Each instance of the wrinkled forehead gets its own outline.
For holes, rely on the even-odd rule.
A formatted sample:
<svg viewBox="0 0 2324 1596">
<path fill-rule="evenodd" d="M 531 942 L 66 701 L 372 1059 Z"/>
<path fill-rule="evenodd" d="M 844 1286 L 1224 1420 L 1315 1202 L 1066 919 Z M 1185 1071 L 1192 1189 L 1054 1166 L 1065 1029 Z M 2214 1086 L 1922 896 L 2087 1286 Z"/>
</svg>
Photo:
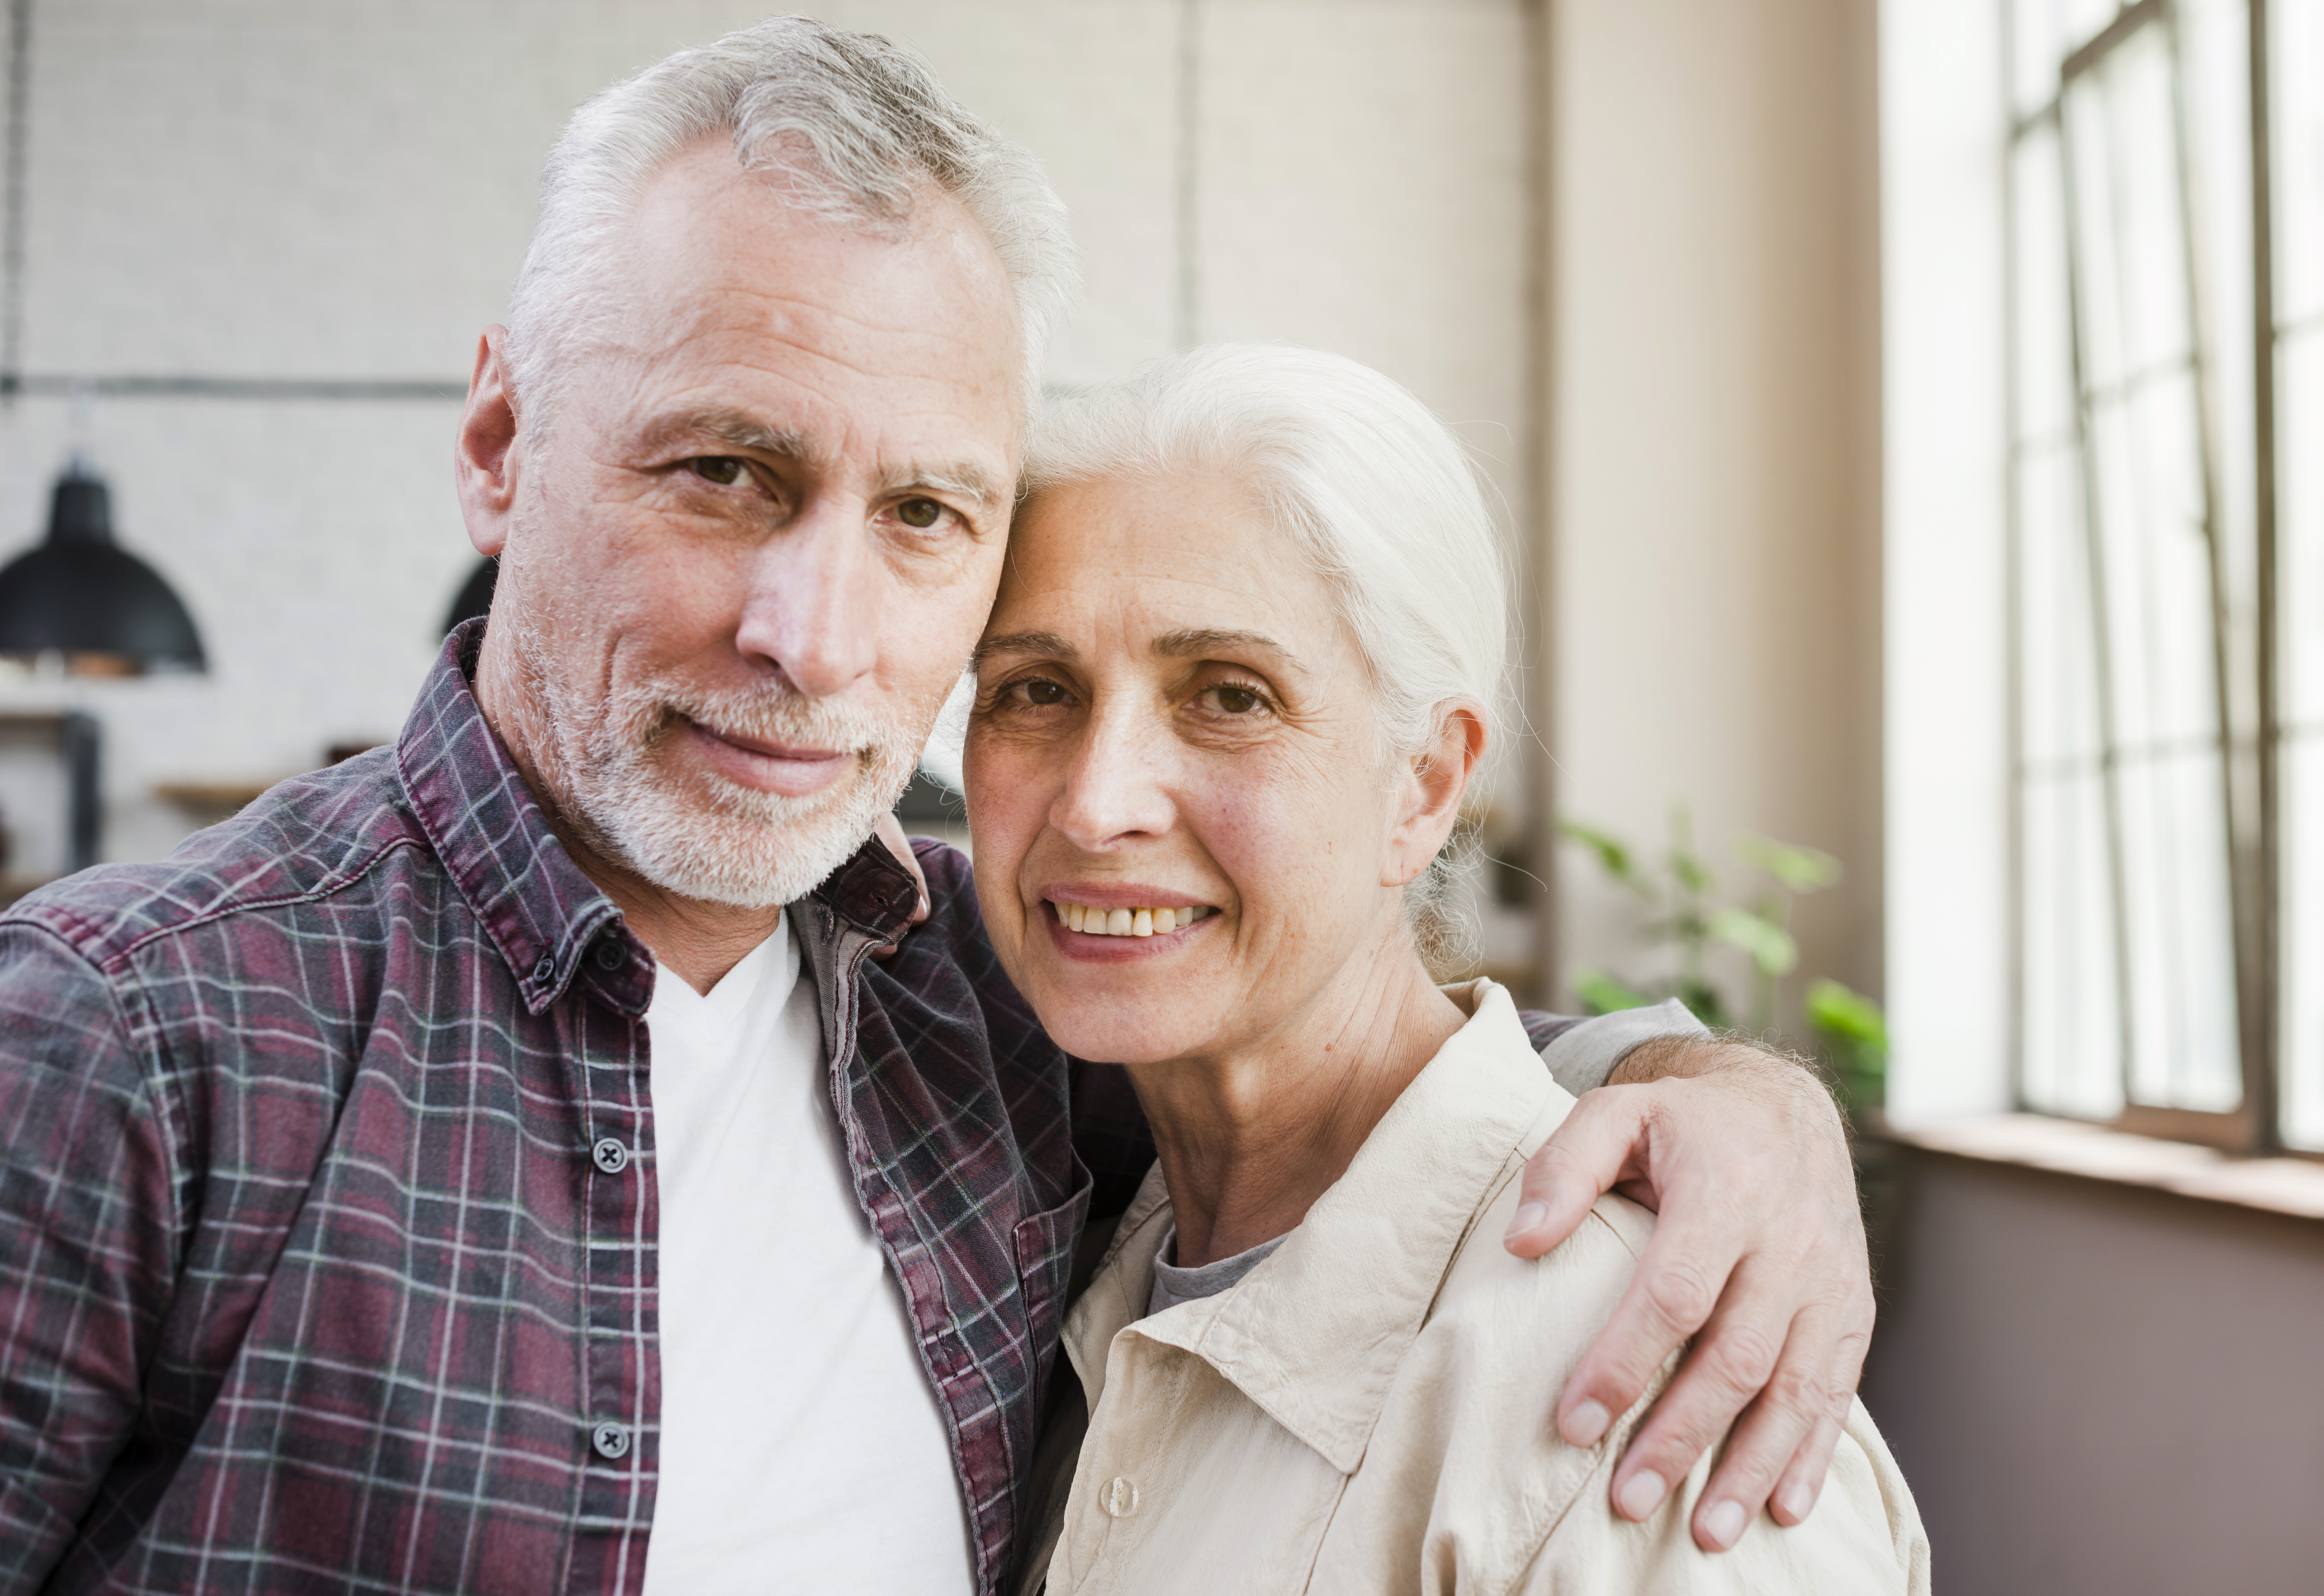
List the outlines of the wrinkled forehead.
<svg viewBox="0 0 2324 1596">
<path fill-rule="evenodd" d="M 706 141 L 680 155 L 648 183 L 626 225 L 610 235 L 598 344 L 626 357 L 641 375 L 679 382 L 760 374 L 788 384 L 844 424 L 889 429 L 949 423 L 982 429 L 1013 471 L 1021 431 L 1022 333 L 1014 294 L 989 239 L 954 198 L 929 187 L 904 226 L 874 226 L 809 206 L 776 174 L 741 169 L 727 144 Z"/>
<path fill-rule="evenodd" d="M 1308 654 L 1333 651 L 1324 640 L 1344 634 L 1334 591 L 1255 487 L 1232 472 L 1212 470 L 1155 472 L 1130 470 L 1044 485 L 1019 505 L 989 636 L 1014 629 L 1038 613 L 1049 622 L 1109 631 L 1124 642 L 1194 631 L 1268 633 Z"/>
</svg>

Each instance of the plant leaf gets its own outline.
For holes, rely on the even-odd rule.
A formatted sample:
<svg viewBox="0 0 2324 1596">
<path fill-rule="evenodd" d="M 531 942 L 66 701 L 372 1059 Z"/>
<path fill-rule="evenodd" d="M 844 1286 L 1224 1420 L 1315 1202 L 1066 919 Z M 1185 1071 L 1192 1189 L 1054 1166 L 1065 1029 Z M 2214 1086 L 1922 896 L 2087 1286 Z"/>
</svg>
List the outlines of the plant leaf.
<svg viewBox="0 0 2324 1596">
<path fill-rule="evenodd" d="M 1586 1010 L 1593 1015 L 1649 1006 L 1653 1001 L 1616 979 L 1594 969 L 1586 968 L 1577 972 L 1573 979 L 1574 988 Z"/>
<path fill-rule="evenodd" d="M 1765 974 L 1778 977 L 1790 972 L 1797 963 L 1798 952 L 1795 941 L 1785 930 L 1748 909 L 1729 907 L 1716 910 L 1709 918 L 1707 930 L 1712 937 L 1744 950 Z"/>
<path fill-rule="evenodd" d="M 1607 831 L 1579 821 L 1567 819 L 1559 821 L 1560 834 L 1591 851 L 1606 876 L 1644 896 L 1651 896 L 1651 887 L 1637 872 L 1632 851 L 1625 842 Z"/>
<path fill-rule="evenodd" d="M 1738 836 L 1731 848 L 1738 863 L 1761 869 L 1794 894 L 1810 892 L 1833 885 L 1841 879 L 1842 868 L 1838 858 L 1819 850 L 1784 843 L 1747 832 Z"/>
<path fill-rule="evenodd" d="M 1824 1035 L 1885 1057 L 1888 1046 L 1884 1012 L 1877 1003 L 1831 979 L 1820 979 L 1811 984 L 1804 994 L 1803 1011 L 1811 1025 Z"/>
</svg>

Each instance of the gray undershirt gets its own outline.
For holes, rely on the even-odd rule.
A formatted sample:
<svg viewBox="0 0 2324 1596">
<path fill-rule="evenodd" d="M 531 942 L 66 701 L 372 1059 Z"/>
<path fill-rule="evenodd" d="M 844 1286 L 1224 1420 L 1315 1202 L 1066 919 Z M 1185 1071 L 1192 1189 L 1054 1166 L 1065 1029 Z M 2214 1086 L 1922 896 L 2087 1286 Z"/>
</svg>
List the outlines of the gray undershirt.
<svg viewBox="0 0 2324 1596">
<path fill-rule="evenodd" d="M 1164 1236 L 1156 1258 L 1154 1283 L 1149 1297 L 1148 1317 L 1182 1304 L 1215 1296 L 1234 1287 L 1277 1249 L 1286 1238 L 1281 1235 L 1232 1256 L 1194 1268 L 1183 1268 L 1170 1261 L 1176 1251 L 1176 1228 L 1174 1223 Z"/>
</svg>

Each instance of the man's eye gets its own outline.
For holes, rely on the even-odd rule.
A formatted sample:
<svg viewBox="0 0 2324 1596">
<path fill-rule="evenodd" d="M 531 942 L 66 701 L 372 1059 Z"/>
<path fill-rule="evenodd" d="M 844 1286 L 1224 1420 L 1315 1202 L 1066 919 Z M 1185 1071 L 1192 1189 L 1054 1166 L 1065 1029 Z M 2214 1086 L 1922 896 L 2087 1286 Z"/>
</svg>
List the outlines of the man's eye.
<svg viewBox="0 0 2324 1596">
<path fill-rule="evenodd" d="M 936 501 L 927 498 L 911 498 L 901 502 L 897 508 L 898 518 L 906 525 L 916 530 L 927 530 L 936 525 L 945 513 L 945 506 Z"/>
<path fill-rule="evenodd" d="M 1045 706 L 1060 705 L 1067 701 L 1066 690 L 1059 684 L 1047 679 L 1036 678 L 1017 684 L 1027 703 Z"/>
<path fill-rule="evenodd" d="M 1262 706 L 1263 701 L 1257 693 L 1243 687 L 1230 686 L 1222 686 L 1213 689 L 1214 701 L 1222 711 L 1230 715 L 1240 715 L 1253 712 Z"/>
<path fill-rule="evenodd" d="M 740 458 L 730 457 L 707 457 L 690 459 L 687 463 L 688 468 L 704 480 L 717 485 L 734 485 L 746 478 L 749 473 L 747 465 Z"/>
</svg>

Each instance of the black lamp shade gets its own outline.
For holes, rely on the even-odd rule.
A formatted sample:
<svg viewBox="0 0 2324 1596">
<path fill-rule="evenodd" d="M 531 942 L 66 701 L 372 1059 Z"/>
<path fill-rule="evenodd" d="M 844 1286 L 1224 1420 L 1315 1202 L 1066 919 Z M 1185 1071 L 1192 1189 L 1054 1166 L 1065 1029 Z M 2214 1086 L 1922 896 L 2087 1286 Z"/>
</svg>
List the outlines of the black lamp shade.
<svg viewBox="0 0 2324 1596">
<path fill-rule="evenodd" d="M 69 655 L 110 655 L 146 667 L 202 671 L 207 661 L 198 632 L 183 603 L 157 571 L 114 542 L 107 485 L 76 462 L 56 484 L 48 540 L 0 568 L 0 654 L 35 655 L 53 650 Z"/>
</svg>

